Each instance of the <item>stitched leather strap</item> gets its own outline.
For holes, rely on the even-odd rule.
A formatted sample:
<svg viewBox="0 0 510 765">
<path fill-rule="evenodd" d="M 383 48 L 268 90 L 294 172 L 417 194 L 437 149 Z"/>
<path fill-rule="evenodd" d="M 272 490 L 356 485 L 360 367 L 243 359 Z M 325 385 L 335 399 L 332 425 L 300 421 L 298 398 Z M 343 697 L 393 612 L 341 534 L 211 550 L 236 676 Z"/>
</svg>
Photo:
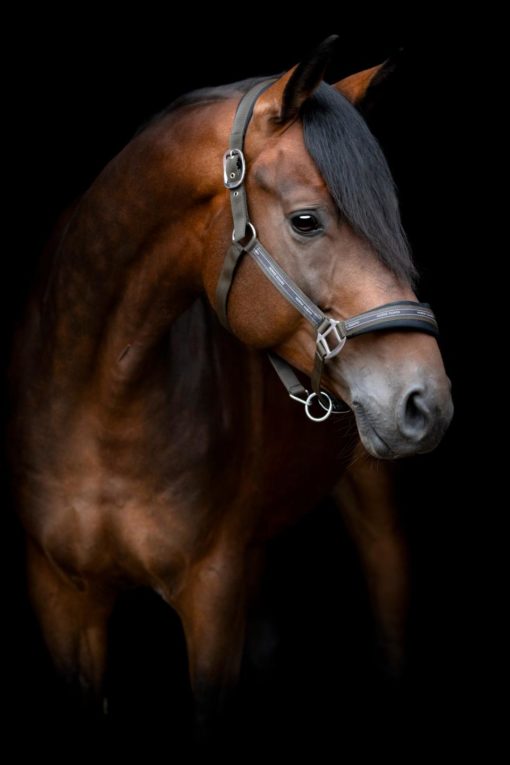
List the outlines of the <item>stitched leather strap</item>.
<svg viewBox="0 0 510 765">
<path fill-rule="evenodd" d="M 406 329 L 411 329 L 438 336 L 438 326 L 433 312 L 427 303 L 403 300 L 389 303 L 368 311 L 346 319 L 343 323 L 344 330 L 346 337 L 352 337 L 374 331 Z"/>
</svg>

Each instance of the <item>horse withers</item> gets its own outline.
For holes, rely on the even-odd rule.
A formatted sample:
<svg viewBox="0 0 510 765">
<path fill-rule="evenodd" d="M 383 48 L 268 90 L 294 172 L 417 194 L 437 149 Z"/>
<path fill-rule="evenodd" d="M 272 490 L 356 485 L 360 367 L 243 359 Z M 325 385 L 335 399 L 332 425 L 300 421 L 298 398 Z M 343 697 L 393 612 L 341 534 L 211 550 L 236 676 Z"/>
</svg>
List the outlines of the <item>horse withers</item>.
<svg viewBox="0 0 510 765">
<path fill-rule="evenodd" d="M 328 86 L 321 79 L 334 42 L 330 38 L 302 63 L 258 89 L 243 122 L 242 155 L 234 153 L 233 183 L 223 177 L 223 161 L 240 101 L 260 85 L 258 79 L 200 91 L 181 98 L 146 126 L 107 166 L 63 222 L 18 336 L 12 366 L 14 401 L 10 440 L 15 491 L 26 536 L 29 593 L 55 667 L 95 705 L 103 698 L 108 622 L 119 592 L 133 584 L 153 588 L 176 611 L 182 621 L 199 724 L 213 718 L 237 680 L 245 635 L 247 610 L 259 582 L 265 545 L 277 532 L 336 490 L 366 566 L 376 609 L 392 662 L 399 663 L 406 598 L 405 552 L 395 527 L 391 485 L 379 461 L 429 451 L 438 444 L 452 416 L 450 389 L 433 331 L 430 310 L 416 302 L 413 286 L 416 277 L 401 226 L 392 179 L 380 149 L 356 109 L 384 75 L 384 64 Z M 348 338 L 349 319 L 391 304 L 422 315 L 424 324 L 395 323 Z M 297 371 L 305 397 L 290 398 L 268 362 L 266 351 Z M 345 402 L 350 410 L 317 424 L 306 417 L 302 404 L 320 420 L 336 399 Z M 220 307 L 218 286 L 235 239 L 229 282 Z M 314 307 L 318 318 L 315 326 L 298 301 Z M 318 342 L 325 326 L 334 346 Z M 295 302 L 285 293 L 285 283 L 294 288 Z M 256 252 L 270 257 L 263 269 Z M 246 222 L 246 230 L 236 231 L 236 219 Z M 310 394 L 306 379 L 315 377 Z"/>
</svg>

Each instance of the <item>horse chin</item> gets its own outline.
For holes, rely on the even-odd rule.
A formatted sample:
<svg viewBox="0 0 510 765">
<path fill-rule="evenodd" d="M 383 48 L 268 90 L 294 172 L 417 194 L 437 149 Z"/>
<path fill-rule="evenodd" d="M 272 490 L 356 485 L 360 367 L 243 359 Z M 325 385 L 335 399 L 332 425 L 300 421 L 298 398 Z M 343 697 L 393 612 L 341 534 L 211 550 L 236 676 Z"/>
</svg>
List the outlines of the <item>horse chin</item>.
<svg viewBox="0 0 510 765">
<path fill-rule="evenodd" d="M 379 459 L 395 459 L 402 456 L 399 452 L 390 446 L 383 438 L 369 420 L 364 410 L 355 410 L 356 420 L 358 431 L 362 444 L 370 455 Z"/>
</svg>

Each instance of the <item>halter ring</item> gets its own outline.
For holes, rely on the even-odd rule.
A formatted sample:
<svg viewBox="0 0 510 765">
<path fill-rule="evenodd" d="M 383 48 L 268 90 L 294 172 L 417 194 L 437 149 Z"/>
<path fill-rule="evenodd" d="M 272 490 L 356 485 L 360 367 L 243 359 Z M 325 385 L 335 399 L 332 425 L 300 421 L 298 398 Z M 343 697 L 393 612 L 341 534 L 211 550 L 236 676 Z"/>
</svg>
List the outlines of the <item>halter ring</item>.
<svg viewBox="0 0 510 765">
<path fill-rule="evenodd" d="M 305 403 L 305 410 L 307 417 L 311 420 L 315 422 L 320 422 L 324 421 L 329 418 L 332 412 L 333 408 L 333 403 L 331 398 L 326 392 L 322 391 L 319 395 L 314 392 L 309 395 Z M 317 397 L 319 403 L 323 410 L 325 410 L 325 414 L 321 416 L 317 417 L 311 414 L 310 409 L 311 404 L 315 397 Z M 321 399 L 322 395 L 326 397 L 329 403 L 327 409 L 322 402 Z"/>
<path fill-rule="evenodd" d="M 254 226 L 251 222 L 247 222 L 247 224 L 244 236 L 241 240 L 236 240 L 236 233 L 234 228 L 232 235 L 232 241 L 237 244 L 245 250 L 249 249 L 254 242 L 255 242 L 257 238 L 257 234 L 256 230 Z M 246 239 L 249 234 L 249 238 L 247 242 L 243 242 L 243 239 Z"/>
</svg>

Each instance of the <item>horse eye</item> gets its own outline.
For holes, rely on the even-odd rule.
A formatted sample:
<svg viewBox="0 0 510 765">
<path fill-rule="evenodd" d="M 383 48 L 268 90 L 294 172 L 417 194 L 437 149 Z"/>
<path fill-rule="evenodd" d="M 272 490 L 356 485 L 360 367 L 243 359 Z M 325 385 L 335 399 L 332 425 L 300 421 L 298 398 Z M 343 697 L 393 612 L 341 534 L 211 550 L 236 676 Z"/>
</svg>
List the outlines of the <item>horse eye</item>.
<svg viewBox="0 0 510 765">
<path fill-rule="evenodd" d="M 298 213 L 300 214 L 293 215 L 291 219 L 291 225 L 297 233 L 304 234 L 311 234 L 321 229 L 320 223 L 316 216 L 310 213 Z"/>
</svg>

